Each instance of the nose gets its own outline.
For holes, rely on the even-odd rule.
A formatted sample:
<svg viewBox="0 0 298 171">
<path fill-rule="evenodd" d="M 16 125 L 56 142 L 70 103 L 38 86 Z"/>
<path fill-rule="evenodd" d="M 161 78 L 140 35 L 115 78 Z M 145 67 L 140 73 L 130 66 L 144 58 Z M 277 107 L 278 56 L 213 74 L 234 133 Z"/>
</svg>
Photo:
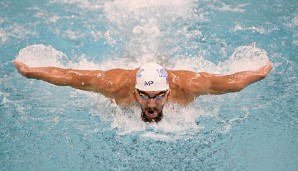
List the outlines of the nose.
<svg viewBox="0 0 298 171">
<path fill-rule="evenodd" d="M 153 108 L 156 107 L 156 101 L 152 99 L 149 99 L 148 106 L 149 108 Z"/>
</svg>

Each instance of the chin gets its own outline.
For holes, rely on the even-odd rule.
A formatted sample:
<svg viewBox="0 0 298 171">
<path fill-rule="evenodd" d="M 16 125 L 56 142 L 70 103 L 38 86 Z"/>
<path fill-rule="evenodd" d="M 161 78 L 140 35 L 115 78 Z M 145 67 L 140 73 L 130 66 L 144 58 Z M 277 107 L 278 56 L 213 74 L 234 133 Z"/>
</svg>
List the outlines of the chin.
<svg viewBox="0 0 298 171">
<path fill-rule="evenodd" d="M 155 122 L 157 123 L 162 120 L 163 116 L 163 111 L 157 112 L 152 113 L 152 111 L 150 114 L 150 112 L 146 110 L 142 110 L 141 119 L 145 122 Z"/>
</svg>

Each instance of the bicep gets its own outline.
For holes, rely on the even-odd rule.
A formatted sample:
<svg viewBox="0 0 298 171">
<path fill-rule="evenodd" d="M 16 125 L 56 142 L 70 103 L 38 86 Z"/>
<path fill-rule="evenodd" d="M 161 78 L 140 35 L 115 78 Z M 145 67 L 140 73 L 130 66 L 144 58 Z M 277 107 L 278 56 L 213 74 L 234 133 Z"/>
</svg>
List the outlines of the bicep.
<svg viewBox="0 0 298 171">
<path fill-rule="evenodd" d="M 257 73 L 256 71 L 243 71 L 228 75 L 222 75 L 212 74 L 204 72 L 196 73 L 188 71 L 177 71 L 176 70 L 175 75 L 181 78 L 181 81 L 179 81 L 179 85 L 184 85 L 180 88 L 186 93 L 196 96 L 207 94 L 221 94 L 240 91 L 249 85 L 264 78 L 264 74 L 260 74 L 257 69 Z M 266 72 L 265 77 L 267 74 Z"/>
<path fill-rule="evenodd" d="M 89 71 L 87 70 L 72 70 L 68 71 L 68 76 L 65 77 L 68 81 L 68 85 L 79 89 L 98 92 L 104 94 L 112 92 L 121 84 L 121 80 L 124 70 L 118 69 L 113 69 L 111 70 L 106 71 L 94 70 Z M 67 77 L 71 78 L 68 80 Z"/>
<path fill-rule="evenodd" d="M 177 88 L 185 93 L 190 95 L 193 96 L 197 96 L 207 94 L 211 86 L 211 84 L 210 80 L 205 73 L 198 73 L 190 71 L 176 71 L 172 73 L 176 74 L 175 75 L 173 80 L 173 84 L 177 85 L 176 88 Z"/>
<path fill-rule="evenodd" d="M 133 74 L 132 70 L 117 69 L 111 69 L 113 70 L 103 71 L 105 72 L 96 73 L 91 80 L 90 85 L 90 86 L 92 90 L 100 93 L 108 97 L 113 98 L 126 97 L 130 91 L 133 86 L 134 88 L 134 79 L 135 75 Z"/>
</svg>

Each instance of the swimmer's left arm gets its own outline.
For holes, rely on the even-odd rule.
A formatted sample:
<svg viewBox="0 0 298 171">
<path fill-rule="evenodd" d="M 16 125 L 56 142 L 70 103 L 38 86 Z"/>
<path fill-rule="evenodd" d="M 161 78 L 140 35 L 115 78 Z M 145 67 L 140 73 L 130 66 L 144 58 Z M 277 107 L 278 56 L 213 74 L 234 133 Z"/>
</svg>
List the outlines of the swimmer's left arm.
<svg viewBox="0 0 298 171">
<path fill-rule="evenodd" d="M 197 89 L 193 89 L 193 93 L 196 95 L 209 94 L 221 94 L 240 91 L 249 85 L 255 82 L 259 81 L 263 79 L 268 75 L 272 68 L 272 65 L 269 61 L 267 64 L 260 68 L 256 70 L 252 71 L 248 71 L 238 72 L 233 74 L 227 75 L 219 75 L 202 72 L 200 74 L 200 78 L 197 79 L 197 82 L 194 82 L 193 86 L 198 88 Z"/>
</svg>

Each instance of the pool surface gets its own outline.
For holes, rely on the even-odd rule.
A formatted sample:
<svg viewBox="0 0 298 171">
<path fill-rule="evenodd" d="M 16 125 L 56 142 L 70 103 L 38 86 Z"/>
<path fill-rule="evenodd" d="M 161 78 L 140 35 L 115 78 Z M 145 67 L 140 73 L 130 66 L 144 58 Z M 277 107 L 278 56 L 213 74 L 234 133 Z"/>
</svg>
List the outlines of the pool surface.
<svg viewBox="0 0 298 171">
<path fill-rule="evenodd" d="M 298 79 L 298 2 L 294 0 L 241 0 L 237 1 L 215 0 L 149 0 L 45 0 L 33 1 L 1 0 L 0 6 L 0 171 L 31 170 L 152 170 L 245 171 L 298 171 Z M 67 87 L 58 87 L 45 82 L 24 78 L 16 70 L 12 61 L 16 58 L 31 66 L 54 66 L 66 68 L 89 69 L 136 68 L 147 62 L 156 62 L 170 69 L 181 69 L 226 74 L 259 68 L 269 60 L 273 63 L 274 68 L 265 80 L 255 83 L 240 92 L 221 95 L 210 95 L 198 97 L 195 102 L 186 107 L 175 104 L 166 104 L 164 110 L 165 118 L 158 124 L 143 123 L 140 118 L 140 108 L 136 105 L 126 108 L 118 106 L 110 100 L 99 94 L 77 90 Z"/>
</svg>

